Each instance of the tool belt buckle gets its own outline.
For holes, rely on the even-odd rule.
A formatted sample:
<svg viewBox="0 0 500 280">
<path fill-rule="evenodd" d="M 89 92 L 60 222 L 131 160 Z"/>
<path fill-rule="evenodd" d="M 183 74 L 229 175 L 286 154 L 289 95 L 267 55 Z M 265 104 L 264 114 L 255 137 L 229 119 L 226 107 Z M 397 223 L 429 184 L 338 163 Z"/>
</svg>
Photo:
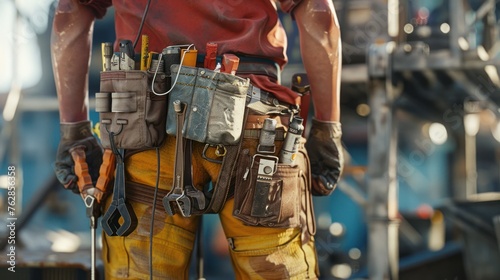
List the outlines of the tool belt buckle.
<svg viewBox="0 0 500 280">
<path fill-rule="evenodd" d="M 209 143 L 205 144 L 202 154 L 202 157 L 206 160 L 213 163 L 222 164 L 222 160 L 216 159 L 211 158 L 206 154 L 209 147 L 213 147 L 215 148 L 215 152 L 214 152 L 217 157 L 223 157 L 227 154 L 227 150 L 225 146 L 220 144 L 218 145 L 207 144 Z"/>
<path fill-rule="evenodd" d="M 219 145 L 221 144 L 217 145 L 216 144 L 216 148 L 215 152 L 216 156 L 220 157 L 224 157 L 227 153 L 227 150 L 224 145 Z"/>
<path fill-rule="evenodd" d="M 259 144 L 257 147 L 257 152 L 260 153 L 269 153 L 274 154 L 276 151 L 276 147 L 275 145 L 271 146 L 266 146 Z"/>
</svg>

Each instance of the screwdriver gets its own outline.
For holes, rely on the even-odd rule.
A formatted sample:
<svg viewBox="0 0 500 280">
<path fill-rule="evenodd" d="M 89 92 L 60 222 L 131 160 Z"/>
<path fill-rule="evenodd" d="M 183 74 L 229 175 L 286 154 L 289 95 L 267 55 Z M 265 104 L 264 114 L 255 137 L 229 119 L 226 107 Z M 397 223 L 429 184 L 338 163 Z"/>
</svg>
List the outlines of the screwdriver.
<svg viewBox="0 0 500 280">
<path fill-rule="evenodd" d="M 93 185 L 86 160 L 85 150 L 85 146 L 80 145 L 74 147 L 69 150 L 75 165 L 74 169 L 78 179 L 77 184 L 85 205 L 86 207 L 86 215 L 90 218 L 91 240 L 91 280 L 96 280 L 96 238 L 97 220 L 101 214 L 100 211 L 100 205 L 109 185 L 114 176 L 115 157 L 111 150 L 107 149 L 104 151 L 102 164 L 99 171 L 99 177 L 95 188 Z"/>
</svg>

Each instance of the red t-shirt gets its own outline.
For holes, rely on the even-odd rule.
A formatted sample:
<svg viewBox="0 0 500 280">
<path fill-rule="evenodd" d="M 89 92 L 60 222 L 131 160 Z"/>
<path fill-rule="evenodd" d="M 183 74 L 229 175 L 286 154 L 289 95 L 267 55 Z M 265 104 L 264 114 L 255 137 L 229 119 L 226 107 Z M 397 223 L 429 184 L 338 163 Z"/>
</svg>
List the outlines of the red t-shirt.
<svg viewBox="0 0 500 280">
<path fill-rule="evenodd" d="M 273 0 L 255 0 L 251 1 L 237 0 L 192 0 L 170 1 L 152 1 L 141 33 L 149 36 L 149 50 L 157 52 L 170 45 L 194 44 L 199 53 L 205 53 L 206 42 L 214 42 L 218 44 L 218 55 L 229 53 L 243 54 L 271 59 L 282 67 L 287 63 L 286 51 L 287 43 L 286 34 L 279 20 L 275 5 Z M 135 40 L 141 20 L 147 1 L 113 0 L 112 4 L 115 9 L 115 27 L 117 40 L 126 39 Z M 278 99 L 292 104 L 296 103 L 297 95 L 290 89 L 277 85 L 266 76 L 249 75 L 249 77 L 254 85 L 274 93 Z M 111 0 L 80 0 L 81 3 L 89 6 L 94 10 L 97 18 L 104 17 L 107 7 L 111 6 Z M 290 12 L 301 0 L 280 0 L 281 8 L 286 12 Z M 137 43 L 136 52 L 140 51 L 141 44 Z"/>
</svg>

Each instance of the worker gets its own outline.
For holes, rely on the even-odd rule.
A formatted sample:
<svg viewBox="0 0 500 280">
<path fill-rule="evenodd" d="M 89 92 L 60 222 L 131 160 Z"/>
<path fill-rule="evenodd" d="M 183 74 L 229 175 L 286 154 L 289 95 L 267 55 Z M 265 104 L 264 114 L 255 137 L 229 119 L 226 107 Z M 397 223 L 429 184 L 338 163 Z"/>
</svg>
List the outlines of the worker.
<svg viewBox="0 0 500 280">
<path fill-rule="evenodd" d="M 260 219 L 253 225 L 238 215 L 235 205 L 245 192 L 240 186 L 252 187 L 252 184 L 239 184 L 250 176 L 243 167 L 241 176 L 234 179 L 231 192 L 218 214 L 228 243 L 233 267 L 237 279 L 315 279 L 319 277 L 314 238 L 315 231 L 311 195 L 329 195 L 335 188 L 341 175 L 343 164 L 339 100 L 341 61 L 341 44 L 338 20 L 331 0 L 279 0 L 232 1 L 220 0 L 194 1 L 159 1 L 59 0 L 53 22 L 51 52 L 60 112 L 60 124 L 61 138 L 56 158 L 55 171 L 60 182 L 68 189 L 78 192 L 70 150 L 74 146 L 84 146 L 92 181 L 97 180 L 103 150 L 99 141 L 93 136 L 89 118 L 88 95 L 88 77 L 94 21 L 103 17 L 109 7 L 113 4 L 116 36 L 114 51 L 118 51 L 119 41 L 126 39 L 134 41 L 144 20 L 141 34 L 149 35 L 149 51 L 160 53 L 166 46 L 193 45 L 201 56 L 206 52 L 207 43 L 217 43 L 217 56 L 232 54 L 245 58 L 249 65 L 255 57 L 255 71 L 236 72 L 236 75 L 249 80 L 253 86 L 269 93 L 268 97 L 291 108 L 299 104 L 296 93 L 280 84 L 276 74 L 262 61 L 271 61 L 283 68 L 287 62 L 286 51 L 287 44 L 286 35 L 278 16 L 278 8 L 291 15 L 298 25 L 302 59 L 310 84 L 314 113 L 307 141 L 294 156 L 294 165 L 300 167 L 295 178 L 272 178 L 278 184 L 266 189 L 281 200 L 282 212 L 292 211 L 290 219 L 277 225 Z M 156 209 L 152 233 L 150 226 L 154 201 L 147 203 L 128 194 L 127 198 L 138 220 L 136 229 L 127 236 L 110 236 L 103 234 L 103 260 L 106 279 L 186 279 L 200 215 L 169 215 L 160 207 Z M 149 193 L 156 185 L 157 166 L 155 149 L 148 149 L 127 155 L 125 161 L 127 193 L 135 188 L 134 194 Z M 222 164 L 204 158 L 204 143 L 192 142 L 192 170 L 193 184 L 198 187 L 217 182 Z M 159 186 L 160 190 L 170 190 L 173 184 L 176 138 L 168 135 L 159 148 L 161 164 Z M 243 129 L 261 129 L 265 118 L 275 118 L 278 127 L 287 129 L 296 113 L 272 114 L 261 115 L 250 111 Z M 239 159 L 233 165 L 242 170 L 242 154 L 255 155 L 259 139 L 243 135 Z M 271 168 L 278 175 L 285 164 L 273 161 L 270 156 Z M 150 253 L 149 234 L 153 234 L 151 261 L 148 257 Z M 136 44 L 134 53 L 140 53 L 141 44 Z M 276 135 L 276 143 L 285 141 Z M 110 205 L 110 196 L 104 206 Z"/>
</svg>

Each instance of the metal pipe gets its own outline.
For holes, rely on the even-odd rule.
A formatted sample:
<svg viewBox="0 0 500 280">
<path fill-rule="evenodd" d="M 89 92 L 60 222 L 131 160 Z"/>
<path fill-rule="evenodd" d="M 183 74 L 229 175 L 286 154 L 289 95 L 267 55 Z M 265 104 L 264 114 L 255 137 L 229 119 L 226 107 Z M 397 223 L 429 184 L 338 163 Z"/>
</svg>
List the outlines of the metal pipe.
<svg viewBox="0 0 500 280">
<path fill-rule="evenodd" d="M 396 174 L 397 150 L 397 127 L 393 104 L 396 94 L 395 90 L 392 84 L 392 56 L 395 44 L 391 42 L 371 48 L 371 54 L 386 60 L 377 67 L 382 67 L 381 71 L 375 71 L 376 66 L 369 66 L 374 70 L 370 73 L 369 90 L 369 103 L 372 110 L 369 118 L 368 143 L 368 199 L 367 212 L 369 231 L 368 254 L 368 270 L 370 279 L 384 279 L 397 280 L 399 268 L 398 258 L 399 252 L 398 233 L 399 221 L 397 217 L 398 211 L 397 183 Z M 377 76 L 384 72 L 384 76 Z"/>
</svg>

